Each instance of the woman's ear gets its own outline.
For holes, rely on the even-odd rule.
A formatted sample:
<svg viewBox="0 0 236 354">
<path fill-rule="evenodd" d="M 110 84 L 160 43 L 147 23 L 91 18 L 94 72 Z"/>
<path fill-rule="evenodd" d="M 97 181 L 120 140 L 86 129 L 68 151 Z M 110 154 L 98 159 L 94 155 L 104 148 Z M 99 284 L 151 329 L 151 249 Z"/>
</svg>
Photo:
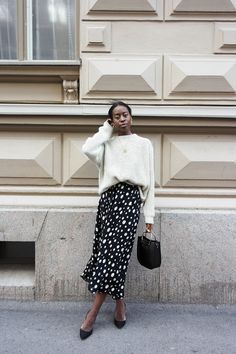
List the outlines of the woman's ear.
<svg viewBox="0 0 236 354">
<path fill-rule="evenodd" d="M 108 121 L 111 126 L 113 126 L 113 123 L 111 118 L 108 118 Z"/>
</svg>

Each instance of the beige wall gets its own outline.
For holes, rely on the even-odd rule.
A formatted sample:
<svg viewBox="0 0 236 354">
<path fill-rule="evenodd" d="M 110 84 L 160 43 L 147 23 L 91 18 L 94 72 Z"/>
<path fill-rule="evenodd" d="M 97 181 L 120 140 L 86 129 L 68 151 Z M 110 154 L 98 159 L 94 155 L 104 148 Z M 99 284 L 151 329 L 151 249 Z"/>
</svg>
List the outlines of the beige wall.
<svg viewBox="0 0 236 354">
<path fill-rule="evenodd" d="M 97 186 L 97 172 L 95 168 L 81 152 L 81 147 L 86 137 L 96 130 L 98 125 L 105 119 L 108 106 L 112 99 L 123 99 L 133 105 L 135 117 L 134 126 L 138 133 L 150 137 L 153 143 L 155 152 L 157 196 L 165 188 L 171 197 L 173 187 L 179 188 L 180 193 L 185 188 L 198 188 L 198 194 L 206 194 L 206 188 L 235 188 L 235 138 L 232 120 L 224 119 L 224 111 L 221 119 L 214 120 L 207 109 L 213 105 L 225 107 L 225 115 L 228 107 L 236 104 L 236 29 L 235 25 L 236 9 L 233 1 L 183 1 L 158 0 L 112 1 L 98 0 L 90 2 L 81 2 L 81 19 L 78 23 L 80 36 L 80 49 L 81 65 L 56 64 L 12 65 L 5 63 L 0 66 L 0 99 L 2 103 L 20 103 L 69 104 L 79 107 L 74 113 L 64 110 L 63 116 L 58 108 L 47 115 L 43 113 L 43 105 L 30 109 L 30 115 L 19 114 L 16 107 L 7 115 L 2 113 L 2 121 L 11 125 L 8 132 L 5 123 L 0 126 L 5 130 L 0 137 L 2 167 L 0 171 L 0 184 L 12 186 L 12 192 L 16 186 L 28 185 L 38 187 L 45 185 L 63 187 L 77 186 L 82 191 L 84 186 Z M 103 105 L 103 111 L 84 112 L 89 106 L 96 104 Z M 173 105 L 172 113 L 174 119 L 170 120 L 166 112 L 158 108 Z M 196 127 L 195 121 L 199 114 L 198 107 L 206 106 L 205 118 L 201 113 Z M 175 112 L 176 105 L 184 106 L 182 113 Z M 28 133 L 18 132 L 20 126 L 27 127 Z M 184 107 L 192 108 L 190 112 L 183 114 Z M 135 110 L 135 104 L 142 105 L 143 109 Z M 58 188 L 59 196 L 62 189 Z"/>
<path fill-rule="evenodd" d="M 150 138 L 154 147 L 155 159 L 156 203 L 157 211 L 162 213 L 162 208 L 177 209 L 186 208 L 191 215 L 195 215 L 196 209 L 221 210 L 236 208 L 236 79 L 236 6 L 234 0 L 175 0 L 135 0 L 131 1 L 95 0 L 82 2 L 78 27 L 81 62 L 73 63 L 32 63 L 34 64 L 0 62 L 0 205 L 12 208 L 21 206 L 35 208 L 42 207 L 77 208 L 95 208 L 97 203 L 97 169 L 81 152 L 81 147 L 86 138 L 93 133 L 104 120 L 110 103 L 114 99 L 122 99 L 131 104 L 134 112 L 134 132 Z M 60 227 L 57 222 L 55 229 L 50 225 L 51 234 L 44 233 L 45 242 L 50 247 L 51 238 Z M 198 219 L 197 215 L 192 228 L 188 226 L 194 244 L 196 240 Z M 52 289 L 55 284 L 50 284 L 50 298 L 57 298 Z M 165 243 L 166 251 L 175 237 L 172 229 L 173 237 Z M 208 257 L 214 259 L 214 253 L 209 245 Z M 68 292 L 74 294 L 72 276 Z M 37 282 L 36 292 L 45 294 L 46 289 L 40 289 Z M 233 275 L 228 273 L 229 283 L 235 284 Z M 206 281 L 209 285 L 217 282 L 217 277 Z M 177 298 L 174 293 L 166 298 L 171 301 Z M 13 231 L 9 240 L 18 240 Z M 163 287 L 170 281 L 162 275 L 161 279 L 165 279 Z M 4 240 L 5 225 L 0 236 Z M 45 280 L 37 275 L 41 285 Z M 78 234 L 84 246 L 83 235 Z M 40 261 L 36 273 L 40 274 Z M 60 282 L 60 274 L 55 281 Z M 232 259 L 229 248 L 228 255 Z M 210 223 L 208 214 L 206 220 Z M 208 301 L 206 295 L 203 301 Z M 201 296 L 196 301 L 201 302 Z M 47 273 L 45 266 L 42 270 Z"/>
<path fill-rule="evenodd" d="M 81 102 L 92 103 L 108 103 L 111 98 L 124 98 L 134 103 L 155 105 L 164 104 L 234 104 L 236 88 L 234 77 L 236 73 L 236 52 L 235 22 L 229 22 L 236 19 L 236 8 L 233 1 L 179 1 L 166 0 L 142 1 L 137 0 L 129 3 L 97 0 L 88 5 L 88 1 L 83 4 L 81 14 L 82 19 L 81 28 L 81 46 L 83 66 L 81 73 Z M 110 11 L 109 15 L 104 11 L 106 7 Z"/>
</svg>

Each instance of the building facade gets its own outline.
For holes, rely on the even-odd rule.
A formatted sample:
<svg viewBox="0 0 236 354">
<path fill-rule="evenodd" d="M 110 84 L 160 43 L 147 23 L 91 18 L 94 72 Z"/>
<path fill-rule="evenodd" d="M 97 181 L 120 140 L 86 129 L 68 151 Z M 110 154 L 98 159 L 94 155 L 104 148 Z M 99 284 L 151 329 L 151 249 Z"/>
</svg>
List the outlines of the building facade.
<svg viewBox="0 0 236 354">
<path fill-rule="evenodd" d="M 0 298 L 53 300 L 62 299 L 87 299 L 90 295 L 84 282 L 79 275 L 90 255 L 98 197 L 97 190 L 97 169 L 82 152 L 81 148 L 86 138 L 94 133 L 106 118 L 110 103 L 117 98 L 130 104 L 133 110 L 133 132 L 151 139 L 155 155 L 155 186 L 156 204 L 155 231 L 161 238 L 163 261 L 160 269 L 151 271 L 142 268 L 137 262 L 134 249 L 127 277 L 127 298 L 134 300 L 191 303 L 221 303 L 232 304 L 236 302 L 236 254 L 235 249 L 236 219 L 236 5 L 234 0 L 119 0 L 44 0 L 0 0 Z M 141 214 L 138 233 L 144 230 L 144 220 Z"/>
</svg>

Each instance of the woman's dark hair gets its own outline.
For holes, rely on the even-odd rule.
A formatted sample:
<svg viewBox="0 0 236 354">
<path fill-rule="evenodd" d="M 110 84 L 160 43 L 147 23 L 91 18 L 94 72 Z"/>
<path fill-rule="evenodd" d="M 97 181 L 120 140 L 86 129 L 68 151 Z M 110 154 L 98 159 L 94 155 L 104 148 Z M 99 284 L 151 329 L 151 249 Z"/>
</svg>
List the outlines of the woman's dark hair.
<svg viewBox="0 0 236 354">
<path fill-rule="evenodd" d="M 112 119 L 113 118 L 112 115 L 114 109 L 118 106 L 125 106 L 123 107 L 127 108 L 128 111 L 131 116 L 132 114 L 132 112 L 130 106 L 125 103 L 122 101 L 115 101 L 110 108 L 108 112 L 109 119 L 110 118 Z"/>
</svg>

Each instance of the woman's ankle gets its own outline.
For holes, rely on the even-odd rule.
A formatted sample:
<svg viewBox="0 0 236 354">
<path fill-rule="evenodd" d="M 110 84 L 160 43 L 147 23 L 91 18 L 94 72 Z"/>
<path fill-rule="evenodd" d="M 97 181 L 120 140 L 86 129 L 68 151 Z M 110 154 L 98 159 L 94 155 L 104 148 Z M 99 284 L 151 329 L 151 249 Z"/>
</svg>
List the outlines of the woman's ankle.
<svg viewBox="0 0 236 354">
<path fill-rule="evenodd" d="M 116 300 L 116 310 L 122 311 L 125 310 L 125 303 L 123 299 L 118 299 L 120 300 Z"/>
</svg>

